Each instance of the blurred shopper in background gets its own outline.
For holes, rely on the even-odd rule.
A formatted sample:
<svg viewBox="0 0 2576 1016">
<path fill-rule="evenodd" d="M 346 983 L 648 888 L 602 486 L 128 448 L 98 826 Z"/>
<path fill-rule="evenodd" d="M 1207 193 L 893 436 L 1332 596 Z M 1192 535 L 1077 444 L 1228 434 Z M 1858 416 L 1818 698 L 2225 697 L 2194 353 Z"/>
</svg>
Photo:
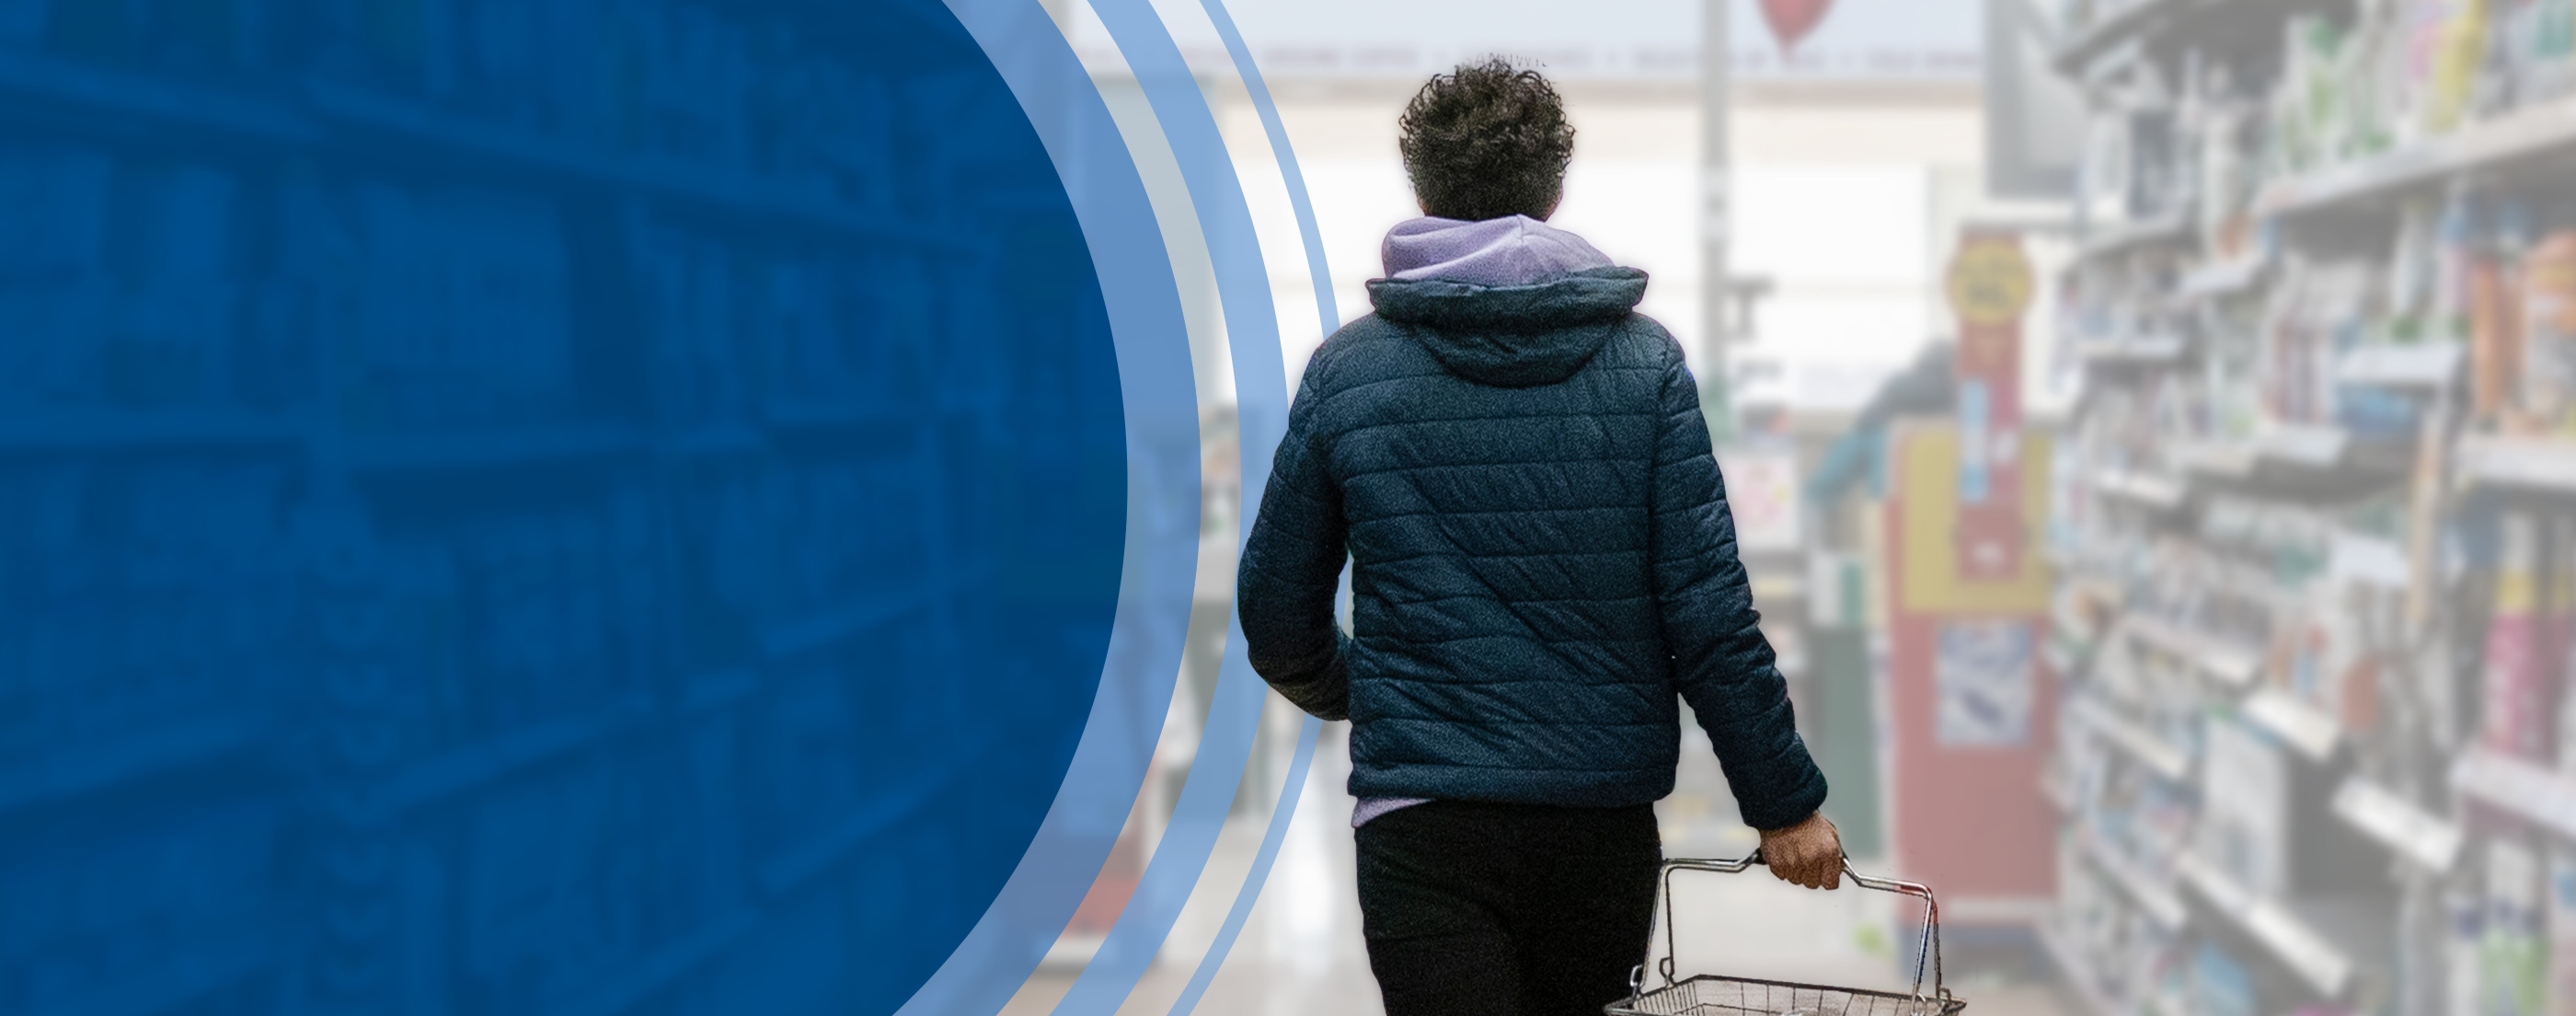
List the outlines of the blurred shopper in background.
<svg viewBox="0 0 2576 1016">
<path fill-rule="evenodd" d="M 1616 265 L 1579 237 L 1543 224 L 1559 202 L 1574 135 L 1556 91 L 1540 74 L 1494 59 L 1432 78 L 1401 116 L 1401 154 L 1425 217 L 1397 224 L 1383 243 L 1385 277 L 1369 283 L 1374 312 L 1337 331 L 1310 359 L 1239 572 L 1238 604 L 1251 662 L 1285 697 L 1322 718 L 1349 718 L 1363 932 L 1389 1014 L 1577 1014 L 1624 996 L 1649 939 L 1660 845 L 1652 803 L 1672 791 L 1679 754 L 1678 695 L 1690 701 L 1777 876 L 1816 889 L 1839 884 L 1839 836 L 1818 813 L 1828 788 L 1795 729 L 1790 701 L 1757 618 L 1696 392 L 1678 343 L 1636 308 L 1646 274 Z M 1345 558 L 1353 562 L 1353 634 L 1335 624 L 1334 597 Z"/>
</svg>

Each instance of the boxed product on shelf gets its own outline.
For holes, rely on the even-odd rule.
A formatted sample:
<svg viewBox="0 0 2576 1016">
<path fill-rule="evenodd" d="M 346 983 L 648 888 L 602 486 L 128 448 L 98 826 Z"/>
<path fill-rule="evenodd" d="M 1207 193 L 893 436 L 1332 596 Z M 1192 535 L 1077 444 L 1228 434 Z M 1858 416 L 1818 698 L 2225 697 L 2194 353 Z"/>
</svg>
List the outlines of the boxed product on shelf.
<svg viewBox="0 0 2576 1016">
<path fill-rule="evenodd" d="M 2524 512 L 2505 512 L 2498 521 L 2497 555 L 2481 675 L 2480 742 L 2487 749 L 2518 758 L 2543 760 L 2555 757 L 2550 748 L 2557 717 L 2548 681 L 2557 664 L 2560 622 L 2551 612 L 2563 608 L 2543 596 L 2547 583 L 2555 582 L 2543 556 L 2542 521 Z"/>
<path fill-rule="evenodd" d="M 2519 409 L 2536 429 L 2564 436 L 2576 432 L 2576 229 L 2552 234 L 2535 245 L 2523 260 L 2518 289 L 2522 297 L 2518 327 L 2523 346 L 2519 359 L 2523 380 Z"/>
<path fill-rule="evenodd" d="M 2194 951 L 2190 976 L 2190 997 L 2197 1016 L 2260 1016 L 2254 980 L 2248 969 L 2215 944 L 2204 942 Z"/>
<path fill-rule="evenodd" d="M 2255 734 L 2233 722 L 2209 722 L 2205 740 L 2200 816 L 2193 847 L 2197 855 L 2258 895 L 2270 898 L 2285 895 L 2291 884 L 2290 776 L 2280 752 Z"/>
<path fill-rule="evenodd" d="M 2488 912 L 2484 895 L 2466 886 L 2454 885 L 2446 888 L 2440 900 L 2444 918 L 2441 956 L 2442 1016 L 2483 1016 L 2484 927 Z"/>
<path fill-rule="evenodd" d="M 2481 1011 L 2496 1016 L 2541 1016 L 2544 1012 L 2547 956 L 2544 945 L 2541 907 L 2542 875 L 2539 859 L 2530 846 L 2507 836 L 2488 839 L 2484 862 L 2486 915 L 2482 923 L 2481 961 L 2479 970 Z"/>
</svg>

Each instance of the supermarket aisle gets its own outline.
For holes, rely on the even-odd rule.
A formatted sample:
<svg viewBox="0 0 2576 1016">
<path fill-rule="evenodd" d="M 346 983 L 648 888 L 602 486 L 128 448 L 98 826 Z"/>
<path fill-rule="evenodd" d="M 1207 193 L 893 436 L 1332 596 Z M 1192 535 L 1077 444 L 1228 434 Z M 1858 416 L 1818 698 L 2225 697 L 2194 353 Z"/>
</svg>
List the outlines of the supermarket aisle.
<svg viewBox="0 0 2576 1016">
<path fill-rule="evenodd" d="M 1349 819 L 1353 800 L 1343 791 L 1349 768 L 1340 725 L 1329 725 L 1279 857 L 1238 939 L 1195 1011 L 1230 1016 L 1373 1016 L 1383 1012 L 1360 935 Z M 1847 891 L 1823 896 L 1792 888 L 1757 871 L 1738 876 L 1705 875 L 1684 884 L 1679 898 L 1680 967 L 1811 982 L 1902 989 L 1896 955 L 1914 944 L 1893 926 L 1905 902 L 1882 894 Z M 1173 939 L 1121 1011 L 1121 1016 L 1164 1016 L 1198 966 L 1259 846 L 1264 819 L 1247 814 L 1228 823 L 1198 898 L 1183 913 Z M 1972 974 L 1952 985 L 1983 1016 L 2055 1016 L 2070 1012 L 2051 985 L 2015 983 Z M 1704 824 L 1675 820 L 1670 799 L 1665 803 L 1668 854 L 1691 857 L 1741 853 L 1751 842 L 1750 831 L 1735 827 L 1732 835 L 1703 836 Z M 1045 1016 L 1062 997 L 1079 971 L 1041 971 L 1016 997 L 1005 1016 Z M 1684 791 L 1708 792 L 1685 767 Z"/>
</svg>

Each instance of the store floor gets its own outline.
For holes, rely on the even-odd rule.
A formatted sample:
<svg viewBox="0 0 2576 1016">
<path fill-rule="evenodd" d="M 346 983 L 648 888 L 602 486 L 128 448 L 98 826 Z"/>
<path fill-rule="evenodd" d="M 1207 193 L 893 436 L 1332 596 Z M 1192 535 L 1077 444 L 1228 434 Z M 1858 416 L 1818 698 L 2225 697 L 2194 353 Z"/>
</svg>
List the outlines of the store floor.
<svg viewBox="0 0 2576 1016">
<path fill-rule="evenodd" d="M 1374 1016 L 1383 1012 L 1359 932 L 1349 817 L 1353 801 L 1343 789 L 1348 770 L 1346 748 L 1328 731 L 1272 872 L 1234 945 L 1194 1011 L 1217 1016 Z M 1759 870 L 1737 876 L 1701 875 L 1678 891 L 1680 967 L 1770 978 L 1902 990 L 1895 949 L 1912 959 L 1913 942 L 1893 943 L 1891 931 L 1904 900 L 1855 890 L 1822 895 L 1783 885 Z M 1227 824 L 1198 894 L 1183 912 L 1170 942 L 1121 1009 L 1120 1016 L 1165 1016 L 1196 970 L 1260 845 L 1264 816 L 1242 816 Z M 1950 984 L 1978 1016 L 2077 1016 L 2059 988 L 2043 980 L 1959 969 Z M 1046 1016 L 1073 984 L 1079 969 L 1047 969 L 1032 977 L 1004 1011 L 1005 1016 Z M 1669 856 L 1733 856 L 1750 843 L 1740 826 L 1733 836 L 1668 837 Z"/>
</svg>

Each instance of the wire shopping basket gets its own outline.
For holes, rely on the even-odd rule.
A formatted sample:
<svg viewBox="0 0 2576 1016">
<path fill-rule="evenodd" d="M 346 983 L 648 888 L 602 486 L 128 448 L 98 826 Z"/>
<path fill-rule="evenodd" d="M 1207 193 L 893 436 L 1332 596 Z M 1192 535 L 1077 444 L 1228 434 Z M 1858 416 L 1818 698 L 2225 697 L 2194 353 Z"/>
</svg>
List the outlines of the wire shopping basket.
<svg viewBox="0 0 2576 1016">
<path fill-rule="evenodd" d="M 1739 860 L 1667 860 L 1661 867 L 1658 894 L 1666 940 L 1663 959 L 1657 965 L 1650 942 L 1646 961 L 1632 971 L 1630 997 L 1603 1007 L 1606 1016 L 1956 1016 L 1966 1005 L 1947 991 L 1942 982 L 1937 905 L 1930 889 L 1924 885 L 1861 875 L 1844 862 L 1844 875 L 1864 888 L 1922 898 L 1925 904 L 1925 933 L 1916 960 L 1911 994 L 1726 976 L 1702 975 L 1675 979 L 1672 877 L 1678 870 L 1741 873 L 1762 860 L 1759 850 Z M 1644 984 L 1649 964 L 1658 968 L 1665 986 L 1648 991 Z M 1927 965 L 1933 990 L 1927 996 L 1923 989 Z"/>
</svg>

